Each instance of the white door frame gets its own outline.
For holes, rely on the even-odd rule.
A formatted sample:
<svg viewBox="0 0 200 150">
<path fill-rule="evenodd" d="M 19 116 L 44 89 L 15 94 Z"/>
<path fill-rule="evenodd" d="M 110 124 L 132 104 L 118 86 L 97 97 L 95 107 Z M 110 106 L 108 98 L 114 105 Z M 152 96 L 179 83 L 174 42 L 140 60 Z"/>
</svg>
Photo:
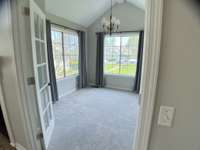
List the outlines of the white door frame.
<svg viewBox="0 0 200 150">
<path fill-rule="evenodd" d="M 134 150 L 147 150 L 148 148 L 150 134 L 153 114 L 154 110 L 154 105 L 156 92 L 156 88 L 159 68 L 160 49 L 161 41 L 162 24 L 163 4 L 163 0 L 146 0 L 145 14 L 145 32 L 144 49 L 143 64 L 143 68 L 142 72 L 143 72 L 141 85 L 140 100 L 141 104 L 140 105 L 139 121 L 138 122 L 135 141 L 134 146 Z M 25 114 L 23 119 L 26 126 L 27 143 L 31 144 L 32 149 L 29 150 L 39 150 L 36 145 L 37 141 L 35 141 L 35 136 L 33 131 L 33 127 L 30 125 L 36 123 L 31 119 L 30 113 L 28 110 L 29 106 L 24 98 L 20 105 L 22 110 Z M 26 86 L 26 79 L 24 79 L 22 74 L 23 70 L 22 65 L 18 65 L 19 70 L 18 74 L 21 81 L 20 83 L 21 91 L 24 91 L 22 96 L 27 95 Z M 15 34 L 14 38 L 17 42 L 21 36 L 17 29 L 14 33 Z M 26 50 L 27 46 L 24 46 L 24 42 L 15 43 L 22 49 Z M 23 24 L 18 23 L 15 26 L 15 28 L 19 28 L 21 32 Z M 16 61 L 20 64 L 22 57 L 18 54 Z M 18 11 L 18 16 L 24 16 L 21 14 L 21 10 Z M 15 0 L 19 2 L 21 0 Z M 15 19 L 13 22 L 17 22 Z"/>
<path fill-rule="evenodd" d="M 137 125 L 136 138 L 134 142 L 134 150 L 148 150 L 150 133 L 151 131 L 152 120 L 154 111 L 155 99 L 156 95 L 157 83 L 159 68 L 160 51 L 161 45 L 162 22 L 163 14 L 163 0 L 146 0 L 145 15 L 145 30 L 144 28 L 145 34 L 144 45 L 143 66 L 141 83 L 140 100 L 140 108 L 138 124 Z"/>
<path fill-rule="evenodd" d="M 3 88 L 2 82 L 2 78 L 0 75 L 0 106 L 2 110 L 3 118 L 5 122 L 6 127 L 9 139 L 10 145 L 14 147 L 16 147 L 16 143 L 12 128 L 9 117 L 8 112 L 6 105 L 6 101 Z M 12 19 L 11 8 L 10 1 L 6 1 L 4 4 L 4 7 L 7 7 L 4 9 L 7 9 L 8 17 L 7 15 L 8 19 L 10 24 L 12 22 L 10 22 Z"/>
<path fill-rule="evenodd" d="M 10 144 L 11 146 L 15 147 L 15 140 L 12 130 L 11 126 L 7 112 L 7 109 L 5 104 L 5 100 L 3 95 L 3 91 L 1 81 L 0 82 L 0 104 L 2 111 L 5 123 L 9 138 Z"/>
</svg>

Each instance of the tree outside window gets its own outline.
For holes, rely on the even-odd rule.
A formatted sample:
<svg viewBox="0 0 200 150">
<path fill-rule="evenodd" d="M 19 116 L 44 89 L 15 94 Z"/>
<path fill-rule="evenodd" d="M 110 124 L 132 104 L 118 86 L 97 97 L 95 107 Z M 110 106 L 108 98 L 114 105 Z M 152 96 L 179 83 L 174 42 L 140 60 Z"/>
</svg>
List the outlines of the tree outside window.
<svg viewBox="0 0 200 150">
<path fill-rule="evenodd" d="M 53 49 L 54 61 L 55 68 L 56 78 L 59 79 L 69 76 L 76 75 L 78 75 L 79 56 L 79 46 L 78 35 L 75 31 L 67 30 L 62 29 L 52 28 L 51 34 L 52 38 L 52 45 Z"/>
</svg>

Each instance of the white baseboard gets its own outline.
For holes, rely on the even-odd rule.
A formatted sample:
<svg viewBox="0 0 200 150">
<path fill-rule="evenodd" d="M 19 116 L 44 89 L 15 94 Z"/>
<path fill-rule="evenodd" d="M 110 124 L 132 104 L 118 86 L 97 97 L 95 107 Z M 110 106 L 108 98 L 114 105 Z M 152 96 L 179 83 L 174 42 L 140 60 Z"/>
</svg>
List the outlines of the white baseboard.
<svg viewBox="0 0 200 150">
<path fill-rule="evenodd" d="M 134 91 L 132 89 L 119 87 L 110 85 L 106 85 L 105 88 L 108 88 L 113 89 L 126 91 L 130 92 Z"/>
<path fill-rule="evenodd" d="M 89 83 L 89 86 L 92 87 L 96 86 L 96 84 L 94 83 Z"/>
<path fill-rule="evenodd" d="M 126 91 L 130 92 L 134 91 L 132 89 L 119 87 L 110 85 L 106 85 L 105 88 L 113 89 Z M 93 87 L 97 85 L 93 83 L 89 83 L 89 86 Z"/>
<path fill-rule="evenodd" d="M 71 90 L 66 92 L 66 93 L 60 96 L 59 95 L 59 99 L 68 95 L 78 90 L 76 89 L 78 88 L 75 88 Z"/>
<path fill-rule="evenodd" d="M 17 143 L 16 142 L 15 147 L 16 149 L 19 150 L 26 150 L 26 148 L 24 148 L 21 144 Z"/>
</svg>

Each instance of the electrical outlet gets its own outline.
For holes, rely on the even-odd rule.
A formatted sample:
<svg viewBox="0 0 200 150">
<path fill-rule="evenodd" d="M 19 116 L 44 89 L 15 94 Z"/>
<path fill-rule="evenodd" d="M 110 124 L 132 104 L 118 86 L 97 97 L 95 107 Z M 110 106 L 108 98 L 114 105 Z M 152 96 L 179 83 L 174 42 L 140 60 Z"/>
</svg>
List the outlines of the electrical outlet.
<svg viewBox="0 0 200 150">
<path fill-rule="evenodd" d="M 172 125 L 173 120 L 174 118 L 175 108 L 166 106 L 161 106 L 160 109 L 158 121 L 158 125 L 169 127 L 173 126 Z"/>
</svg>

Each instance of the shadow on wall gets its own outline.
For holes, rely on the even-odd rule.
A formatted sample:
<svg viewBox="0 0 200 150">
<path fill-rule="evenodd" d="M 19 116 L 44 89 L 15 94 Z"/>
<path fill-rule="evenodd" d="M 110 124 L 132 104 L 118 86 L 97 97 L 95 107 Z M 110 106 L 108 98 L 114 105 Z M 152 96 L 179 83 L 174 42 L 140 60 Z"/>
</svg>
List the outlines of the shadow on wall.
<svg viewBox="0 0 200 150">
<path fill-rule="evenodd" d="M 9 67 L 12 62 L 12 58 L 11 57 L 1 56 L 0 55 L 0 83 L 1 85 L 3 80 L 4 76 L 3 78 L 3 73 L 1 71 L 3 69 L 3 65 L 5 68 L 5 66 Z M 0 133 L 7 137 L 8 138 L 9 138 L 6 126 L 4 119 L 3 114 L 1 107 L 1 104 L 0 106 Z"/>
<path fill-rule="evenodd" d="M 10 66 L 13 60 L 12 61 L 12 57 L 8 56 L 0 56 L 0 68 L 1 70 L 2 66 L 6 66 L 4 65 Z M 1 75 L 1 74 L 0 73 L 0 75 Z"/>
<path fill-rule="evenodd" d="M 197 18 L 200 22 L 200 0 L 185 0 L 191 8 L 191 10 L 194 14 L 194 17 L 198 17 Z"/>
<path fill-rule="evenodd" d="M 8 138 L 9 138 L 8 135 L 8 134 L 5 123 L 2 111 L 1 106 L 0 107 L 0 133 L 1 133 Z"/>
</svg>

